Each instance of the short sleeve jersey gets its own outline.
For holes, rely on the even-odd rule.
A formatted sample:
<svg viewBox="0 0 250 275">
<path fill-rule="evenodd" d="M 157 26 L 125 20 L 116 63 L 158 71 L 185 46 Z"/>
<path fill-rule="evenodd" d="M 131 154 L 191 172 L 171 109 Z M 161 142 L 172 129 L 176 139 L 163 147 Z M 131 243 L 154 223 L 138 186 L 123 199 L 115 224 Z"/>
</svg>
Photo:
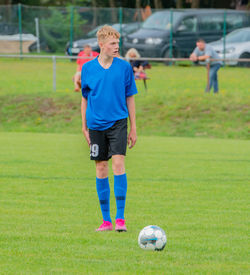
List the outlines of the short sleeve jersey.
<svg viewBox="0 0 250 275">
<path fill-rule="evenodd" d="M 86 112 L 87 128 L 94 130 L 105 130 L 109 128 L 118 120 L 123 119 L 128 117 L 128 111 L 126 98 L 137 93 L 137 91 L 132 68 L 128 62 L 116 57 L 108 69 L 104 69 L 100 64 L 97 58 L 85 64 L 82 68 L 81 78 L 82 92 L 82 96 L 87 99 L 87 108 Z"/>
<path fill-rule="evenodd" d="M 220 59 L 219 55 L 217 53 L 213 48 L 211 45 L 206 44 L 205 47 L 204 51 L 199 50 L 199 49 L 200 48 L 196 47 L 193 53 L 197 56 L 200 56 L 207 55 L 212 59 Z M 222 62 L 220 61 L 213 61 L 212 60 L 211 65 L 219 64 L 222 64 Z"/>
</svg>

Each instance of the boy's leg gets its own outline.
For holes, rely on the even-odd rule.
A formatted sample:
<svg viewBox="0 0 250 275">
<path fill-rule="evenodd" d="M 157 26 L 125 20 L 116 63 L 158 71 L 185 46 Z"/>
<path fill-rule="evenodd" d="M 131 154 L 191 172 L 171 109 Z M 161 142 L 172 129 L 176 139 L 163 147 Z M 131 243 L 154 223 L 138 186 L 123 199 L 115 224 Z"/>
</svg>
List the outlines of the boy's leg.
<svg viewBox="0 0 250 275">
<path fill-rule="evenodd" d="M 112 165 L 114 176 L 114 190 L 116 201 L 117 208 L 116 219 L 123 219 L 124 221 L 124 214 L 126 197 L 127 187 L 127 180 L 125 171 L 124 156 L 122 155 L 114 155 L 112 158 Z"/>
<path fill-rule="evenodd" d="M 96 187 L 102 213 L 103 219 L 103 224 L 96 230 L 99 231 L 103 231 L 112 230 L 112 223 L 110 215 L 110 190 L 108 176 L 108 162 L 106 161 L 96 161 Z"/>
<path fill-rule="evenodd" d="M 80 85 L 81 81 L 81 72 L 76 72 L 76 74 L 74 76 L 74 83 L 75 91 L 80 91 L 81 87 L 81 83 Z"/>
<path fill-rule="evenodd" d="M 112 224 L 110 216 L 110 190 L 108 176 L 108 144 L 106 140 L 105 131 L 101 131 L 89 130 L 91 144 L 90 149 L 90 156 L 91 160 L 95 160 L 96 166 L 96 187 L 102 213 L 103 219 L 103 224 L 96 231 L 103 231 L 112 230 Z"/>
<path fill-rule="evenodd" d="M 116 215 L 116 231 L 127 231 L 125 224 L 125 219 L 124 215 L 126 199 L 127 187 L 127 179 L 125 171 L 124 156 L 122 155 L 113 155 L 112 158 L 112 165 L 114 176 L 114 190 L 116 201 L 117 210 Z"/>
<path fill-rule="evenodd" d="M 99 200 L 103 218 L 104 222 L 105 221 L 111 222 L 110 213 L 110 190 L 108 176 L 108 162 L 106 161 L 96 161 L 96 187 Z"/>
<path fill-rule="evenodd" d="M 127 230 L 125 225 L 124 214 L 126 198 L 127 186 L 127 180 L 125 172 L 125 161 L 124 163 L 126 153 L 127 141 L 127 119 L 123 119 L 118 121 L 108 130 L 107 135 L 109 142 L 110 146 L 109 151 L 109 156 L 112 156 L 112 167 L 114 175 L 114 189 L 116 200 L 117 209 L 116 218 L 116 231 L 125 231 Z"/>
</svg>

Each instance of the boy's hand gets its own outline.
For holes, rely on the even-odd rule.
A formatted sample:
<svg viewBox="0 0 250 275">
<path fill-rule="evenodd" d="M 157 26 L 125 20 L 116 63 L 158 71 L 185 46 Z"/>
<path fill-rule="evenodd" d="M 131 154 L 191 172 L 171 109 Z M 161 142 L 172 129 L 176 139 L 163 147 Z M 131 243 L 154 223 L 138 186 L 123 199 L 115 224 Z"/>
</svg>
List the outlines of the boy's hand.
<svg viewBox="0 0 250 275">
<path fill-rule="evenodd" d="M 136 131 L 135 129 L 131 129 L 129 134 L 128 137 L 128 144 L 130 150 L 135 144 L 137 139 Z"/>
</svg>

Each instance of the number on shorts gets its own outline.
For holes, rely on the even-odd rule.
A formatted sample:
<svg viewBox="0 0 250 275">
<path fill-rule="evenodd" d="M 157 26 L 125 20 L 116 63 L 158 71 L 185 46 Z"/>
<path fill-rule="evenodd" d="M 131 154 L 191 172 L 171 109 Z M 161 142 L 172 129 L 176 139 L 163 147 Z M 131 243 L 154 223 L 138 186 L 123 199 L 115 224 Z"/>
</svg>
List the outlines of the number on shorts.
<svg viewBox="0 0 250 275">
<path fill-rule="evenodd" d="M 93 157 L 97 157 L 99 154 L 99 148 L 98 144 L 94 144 L 92 145 L 91 146 L 91 151 L 90 155 Z"/>
</svg>

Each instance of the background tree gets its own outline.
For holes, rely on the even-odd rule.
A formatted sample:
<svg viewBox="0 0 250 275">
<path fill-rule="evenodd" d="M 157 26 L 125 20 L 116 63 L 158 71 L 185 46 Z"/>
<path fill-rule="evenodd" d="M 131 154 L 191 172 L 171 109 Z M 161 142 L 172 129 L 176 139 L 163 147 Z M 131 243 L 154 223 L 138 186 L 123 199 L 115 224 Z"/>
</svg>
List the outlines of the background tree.
<svg viewBox="0 0 250 275">
<path fill-rule="evenodd" d="M 109 7 L 112 8 L 112 12 L 111 10 L 112 16 L 112 22 L 117 22 L 117 13 L 115 9 L 116 5 L 115 7 L 115 0 L 109 0 Z"/>
<path fill-rule="evenodd" d="M 160 0 L 154 0 L 154 5 L 156 9 L 162 9 L 163 8 L 162 1 Z"/>
<path fill-rule="evenodd" d="M 153 8 L 206 8 L 220 8 L 235 9 L 237 5 L 235 4 L 240 2 L 241 5 L 250 6 L 250 0 L 0 0 L 0 5 L 11 5 L 20 3 L 25 5 L 50 6 L 70 6 L 101 7 L 119 7 L 121 6 L 125 8 L 143 8 L 147 5 L 149 5 Z"/>
<path fill-rule="evenodd" d="M 183 8 L 183 0 L 177 0 L 176 3 L 176 8 L 180 9 Z"/>
<path fill-rule="evenodd" d="M 192 0 L 191 7 L 192 8 L 199 8 L 200 6 L 200 0 Z"/>
</svg>

